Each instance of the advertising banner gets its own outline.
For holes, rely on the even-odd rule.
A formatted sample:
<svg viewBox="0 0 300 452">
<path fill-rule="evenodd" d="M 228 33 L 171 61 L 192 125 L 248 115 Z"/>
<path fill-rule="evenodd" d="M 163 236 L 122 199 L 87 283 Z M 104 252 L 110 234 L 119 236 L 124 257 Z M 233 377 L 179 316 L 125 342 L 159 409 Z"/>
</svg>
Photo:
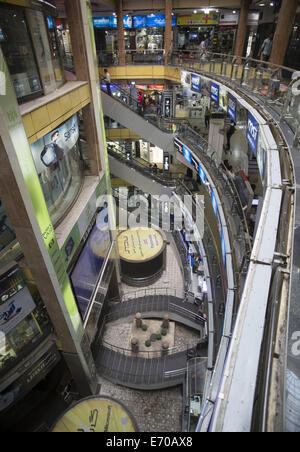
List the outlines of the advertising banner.
<svg viewBox="0 0 300 452">
<path fill-rule="evenodd" d="M 265 185 L 265 178 L 266 174 L 265 173 L 265 169 L 267 165 L 266 158 L 267 160 L 267 152 L 264 144 L 260 144 L 259 148 L 258 146 L 257 157 L 257 161 L 261 178 L 263 186 Z"/>
<path fill-rule="evenodd" d="M 219 96 L 219 106 L 226 112 L 227 112 L 228 106 L 228 92 L 226 88 L 221 86 L 220 85 Z"/>
<path fill-rule="evenodd" d="M 160 253 L 164 246 L 164 241 L 162 235 L 157 231 L 153 229 L 139 227 L 141 228 L 133 228 L 123 232 L 118 236 L 118 246 L 120 257 L 121 259 L 132 262 L 138 262 L 147 261 L 153 259 L 156 255 Z"/>
<path fill-rule="evenodd" d="M 211 83 L 211 100 L 214 102 L 219 106 L 219 93 L 220 95 L 219 85 L 215 83 Z"/>
<path fill-rule="evenodd" d="M 235 97 L 230 94 L 228 94 L 228 105 L 227 112 L 228 114 L 235 123 L 237 119 L 237 101 Z"/>
<path fill-rule="evenodd" d="M 218 217 L 218 206 L 217 202 L 213 189 L 211 189 L 211 196 L 212 204 L 216 217 Z"/>
<path fill-rule="evenodd" d="M 191 153 L 191 152 L 184 144 L 183 146 L 183 155 L 186 160 L 191 164 L 192 164 Z"/>
<path fill-rule="evenodd" d="M 195 92 L 200 93 L 201 91 L 201 79 L 200 75 L 194 74 L 192 74 L 191 77 L 191 90 Z"/>
<path fill-rule="evenodd" d="M 217 25 L 219 22 L 220 18 L 220 14 L 213 11 L 208 14 L 202 13 L 187 15 L 178 16 L 177 21 L 177 25 L 181 26 L 198 25 Z"/>
<path fill-rule="evenodd" d="M 257 153 L 258 136 L 259 132 L 259 125 L 258 123 L 251 114 L 249 111 L 248 113 L 247 135 L 247 139 L 254 154 L 256 155 Z"/>
<path fill-rule="evenodd" d="M 226 245 L 224 235 L 223 228 L 222 226 L 221 233 L 221 241 L 222 255 L 224 267 L 226 267 Z"/>
<path fill-rule="evenodd" d="M 199 174 L 200 178 L 204 184 L 206 184 L 206 180 L 207 182 L 205 171 L 204 171 L 202 166 L 199 163 Z"/>
<path fill-rule="evenodd" d="M 68 152 L 75 146 L 79 138 L 79 131 L 77 114 L 76 114 L 60 126 L 34 143 L 30 146 L 36 167 L 38 174 L 40 174 L 47 168 L 56 169 L 58 162 L 63 159 Z"/>
<path fill-rule="evenodd" d="M 76 264 L 73 269 L 71 276 L 71 280 L 78 305 L 80 311 L 83 319 L 84 319 L 97 283 L 99 279 L 102 267 L 110 247 L 111 242 L 109 229 L 107 225 L 108 221 L 108 216 L 107 209 L 103 209 L 97 217 L 95 226 L 93 228 Z"/>
<path fill-rule="evenodd" d="M 113 399 L 107 398 L 103 396 L 97 396 L 84 399 L 75 405 L 66 413 L 62 417 L 57 423 L 52 432 L 62 433 L 73 432 L 120 432 L 118 433 L 134 432 L 138 431 L 135 420 L 125 407 L 119 402 Z M 107 443 L 109 446 L 118 447 L 118 438 L 117 440 L 114 436 L 113 439 L 109 439 Z"/>
<path fill-rule="evenodd" d="M 7 334 L 21 322 L 34 310 L 36 306 L 30 294 L 29 290 L 25 287 L 3 304 L 0 307 L 0 330 L 3 334 Z"/>
</svg>

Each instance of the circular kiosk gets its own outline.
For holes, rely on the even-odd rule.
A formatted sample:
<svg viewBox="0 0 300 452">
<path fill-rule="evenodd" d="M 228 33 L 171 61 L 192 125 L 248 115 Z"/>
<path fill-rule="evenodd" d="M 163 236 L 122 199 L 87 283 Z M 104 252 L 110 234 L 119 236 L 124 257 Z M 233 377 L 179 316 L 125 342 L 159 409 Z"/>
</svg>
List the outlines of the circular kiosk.
<svg viewBox="0 0 300 452">
<path fill-rule="evenodd" d="M 122 280 L 129 285 L 139 287 L 155 282 L 161 275 L 165 267 L 165 262 L 166 242 L 161 232 L 150 228 L 144 228 L 140 227 L 131 229 L 121 232 L 118 236 L 118 246 L 121 264 Z"/>
<path fill-rule="evenodd" d="M 78 402 L 70 409 L 62 415 L 51 431 L 55 433 L 76 432 L 111 432 L 126 433 L 137 432 L 138 430 L 136 422 L 134 418 L 127 408 L 120 402 L 111 398 L 100 396 L 86 398 Z"/>
</svg>

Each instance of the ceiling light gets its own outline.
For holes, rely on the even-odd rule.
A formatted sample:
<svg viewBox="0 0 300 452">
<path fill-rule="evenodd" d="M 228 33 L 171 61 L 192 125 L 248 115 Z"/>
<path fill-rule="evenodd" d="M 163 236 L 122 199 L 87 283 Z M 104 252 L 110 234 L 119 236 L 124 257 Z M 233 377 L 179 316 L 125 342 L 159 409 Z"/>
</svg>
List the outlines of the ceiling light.
<svg viewBox="0 0 300 452">
<path fill-rule="evenodd" d="M 210 9 L 209 8 L 205 8 L 204 11 L 204 13 L 208 15 L 210 13 Z"/>
</svg>

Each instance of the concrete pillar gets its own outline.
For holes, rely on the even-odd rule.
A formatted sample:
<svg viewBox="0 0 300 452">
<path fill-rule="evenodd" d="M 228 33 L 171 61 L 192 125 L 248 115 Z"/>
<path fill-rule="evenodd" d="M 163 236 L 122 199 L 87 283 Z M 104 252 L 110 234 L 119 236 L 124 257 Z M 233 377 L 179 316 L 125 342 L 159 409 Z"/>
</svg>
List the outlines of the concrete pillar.
<svg viewBox="0 0 300 452">
<path fill-rule="evenodd" d="M 117 10 L 117 33 L 118 45 L 119 65 L 121 66 L 125 66 L 126 62 L 125 42 L 124 38 L 124 34 L 123 13 L 123 0 L 117 0 L 116 4 Z"/>
<path fill-rule="evenodd" d="M 168 64 L 168 56 L 172 49 L 172 12 L 173 0 L 165 0 L 165 14 L 166 18 L 165 35 L 165 47 L 164 64 Z"/>
<path fill-rule="evenodd" d="M 297 9 L 298 0 L 282 0 L 282 4 L 279 15 L 278 22 L 275 33 L 273 42 L 273 46 L 271 56 L 269 62 L 275 64 L 280 65 L 284 65 L 284 62 L 287 49 L 291 32 L 293 27 Z"/>
<path fill-rule="evenodd" d="M 91 84 L 95 78 L 95 70 L 98 70 L 98 64 L 91 64 L 91 59 L 89 53 L 92 46 L 87 31 L 82 12 L 81 0 L 65 0 L 65 7 L 70 31 L 70 35 L 73 52 L 76 77 L 78 81 L 88 81 L 91 89 Z M 97 176 L 103 166 L 100 155 L 101 151 L 99 135 L 97 128 L 97 119 L 95 115 L 95 98 L 92 94 L 92 102 L 83 109 L 83 115 L 84 129 L 88 152 L 90 168 L 90 175 Z"/>
<path fill-rule="evenodd" d="M 3 55 L 0 48 L 0 66 L 6 76 L 4 94 L 0 96 L 0 196 L 22 249 L 27 264 L 32 274 L 55 329 L 57 339 L 61 345 L 61 351 L 69 367 L 78 389 L 82 397 L 97 393 L 97 379 L 96 370 L 89 344 L 78 310 L 57 241 L 46 204 L 20 114 L 15 91 L 6 66 Z"/>
<path fill-rule="evenodd" d="M 245 43 L 247 28 L 247 24 L 249 11 L 249 7 L 252 2 L 252 0 L 241 0 L 241 7 L 237 35 L 235 48 L 234 55 L 236 55 L 242 57 L 243 55 Z"/>
</svg>

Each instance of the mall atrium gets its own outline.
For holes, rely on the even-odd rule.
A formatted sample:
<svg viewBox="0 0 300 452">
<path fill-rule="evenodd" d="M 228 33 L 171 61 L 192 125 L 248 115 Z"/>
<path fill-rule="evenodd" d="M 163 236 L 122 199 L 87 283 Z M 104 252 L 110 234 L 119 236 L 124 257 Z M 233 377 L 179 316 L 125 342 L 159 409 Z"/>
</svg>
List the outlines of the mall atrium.
<svg viewBox="0 0 300 452">
<path fill-rule="evenodd" d="M 300 257 L 300 43 L 300 0 L 289 0 L 0 0 L 0 432 L 91 432 L 160 434 L 189 435 L 210 432 L 300 432 Z"/>
</svg>

